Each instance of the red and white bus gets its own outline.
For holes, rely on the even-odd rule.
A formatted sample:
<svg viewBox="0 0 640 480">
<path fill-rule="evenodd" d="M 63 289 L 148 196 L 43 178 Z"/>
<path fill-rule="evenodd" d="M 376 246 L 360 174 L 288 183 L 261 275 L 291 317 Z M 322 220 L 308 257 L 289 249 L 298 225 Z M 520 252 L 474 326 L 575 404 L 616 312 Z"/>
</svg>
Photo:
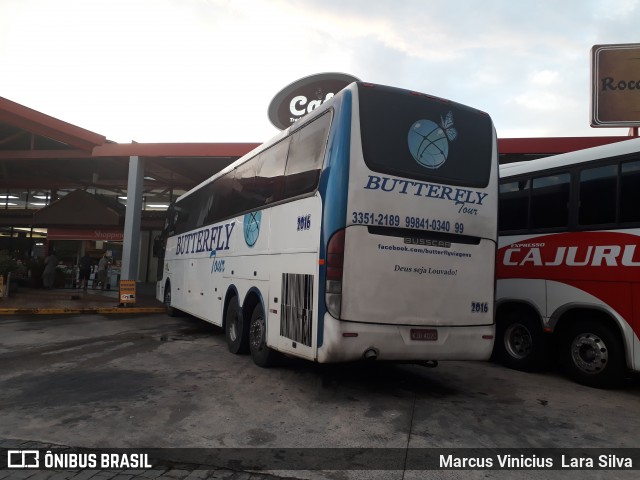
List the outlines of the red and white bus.
<svg viewBox="0 0 640 480">
<path fill-rule="evenodd" d="M 558 361 L 568 375 L 578 382 L 595 387 L 612 387 L 620 384 L 629 371 L 640 371 L 640 138 L 532 161 L 501 165 L 499 193 L 499 247 L 497 271 L 496 335 L 494 358 L 506 365 L 521 370 L 533 370 L 551 361 Z"/>
</svg>

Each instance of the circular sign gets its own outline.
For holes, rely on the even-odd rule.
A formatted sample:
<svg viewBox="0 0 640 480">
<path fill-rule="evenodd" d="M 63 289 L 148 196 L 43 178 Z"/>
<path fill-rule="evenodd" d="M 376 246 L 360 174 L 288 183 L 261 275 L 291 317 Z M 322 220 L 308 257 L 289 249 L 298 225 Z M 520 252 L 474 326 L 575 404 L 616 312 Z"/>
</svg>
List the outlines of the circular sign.
<svg viewBox="0 0 640 480">
<path fill-rule="evenodd" d="M 409 149 L 414 159 L 422 166 L 431 169 L 436 169 L 443 165 L 447 159 L 449 152 L 449 142 L 455 140 L 458 134 L 453 124 L 453 115 L 451 111 L 441 121 L 440 126 L 431 120 L 423 119 L 417 121 L 410 127 L 407 138 Z"/>
<path fill-rule="evenodd" d="M 448 142 L 444 131 L 435 123 L 429 120 L 423 119 L 414 123 L 410 129 L 408 135 L 408 142 L 410 151 L 415 160 L 424 167 L 434 169 L 439 167 L 445 162 L 448 155 Z"/>
<path fill-rule="evenodd" d="M 259 236 L 261 219 L 261 211 L 258 211 L 245 214 L 244 219 L 243 226 L 245 242 L 249 247 L 253 247 L 257 241 Z"/>
<path fill-rule="evenodd" d="M 285 129 L 299 119 L 319 106 L 348 85 L 360 80 L 353 76 L 342 73 L 321 73 L 300 79 L 287 86 L 276 95 L 271 102 L 268 109 L 268 116 L 273 125 L 280 129 Z"/>
</svg>

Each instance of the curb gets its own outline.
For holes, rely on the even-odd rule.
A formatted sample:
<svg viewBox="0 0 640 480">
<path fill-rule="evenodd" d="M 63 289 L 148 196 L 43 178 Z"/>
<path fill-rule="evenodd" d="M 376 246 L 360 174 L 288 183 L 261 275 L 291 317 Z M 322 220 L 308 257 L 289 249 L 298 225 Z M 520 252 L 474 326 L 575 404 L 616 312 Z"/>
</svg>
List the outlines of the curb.
<svg viewBox="0 0 640 480">
<path fill-rule="evenodd" d="M 163 307 L 96 307 L 92 308 L 87 308 L 0 308 L 0 316 L 5 315 L 44 315 L 67 314 L 125 314 L 148 313 L 163 313 L 167 310 Z"/>
</svg>

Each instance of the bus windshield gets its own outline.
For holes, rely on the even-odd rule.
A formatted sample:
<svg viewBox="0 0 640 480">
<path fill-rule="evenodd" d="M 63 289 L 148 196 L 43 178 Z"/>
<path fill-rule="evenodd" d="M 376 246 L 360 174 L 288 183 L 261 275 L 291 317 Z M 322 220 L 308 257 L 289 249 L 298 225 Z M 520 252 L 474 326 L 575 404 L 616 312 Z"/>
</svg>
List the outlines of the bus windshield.
<svg viewBox="0 0 640 480">
<path fill-rule="evenodd" d="M 475 109 L 449 101 L 390 87 L 369 88 L 359 84 L 361 135 L 365 163 L 371 170 L 396 176 L 452 185 L 468 186 L 482 188 L 488 186 L 492 165 L 492 122 L 489 116 Z M 439 125 L 428 119 L 434 117 L 434 112 L 441 118 Z M 466 132 L 464 138 L 459 137 L 458 132 Z"/>
</svg>

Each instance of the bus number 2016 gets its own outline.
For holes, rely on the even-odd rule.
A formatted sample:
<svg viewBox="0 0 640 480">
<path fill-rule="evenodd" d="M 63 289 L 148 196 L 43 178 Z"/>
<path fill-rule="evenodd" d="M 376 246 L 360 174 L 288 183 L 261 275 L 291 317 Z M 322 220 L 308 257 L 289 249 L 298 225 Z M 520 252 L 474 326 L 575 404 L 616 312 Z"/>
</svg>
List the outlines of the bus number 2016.
<svg viewBox="0 0 640 480">
<path fill-rule="evenodd" d="M 488 313 L 489 309 L 489 307 L 488 302 L 471 302 L 471 312 L 474 313 Z"/>
<path fill-rule="evenodd" d="M 311 224 L 310 215 L 305 215 L 303 216 L 298 216 L 297 221 L 297 231 L 305 230 L 309 230 L 311 226 Z"/>
</svg>

